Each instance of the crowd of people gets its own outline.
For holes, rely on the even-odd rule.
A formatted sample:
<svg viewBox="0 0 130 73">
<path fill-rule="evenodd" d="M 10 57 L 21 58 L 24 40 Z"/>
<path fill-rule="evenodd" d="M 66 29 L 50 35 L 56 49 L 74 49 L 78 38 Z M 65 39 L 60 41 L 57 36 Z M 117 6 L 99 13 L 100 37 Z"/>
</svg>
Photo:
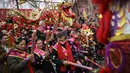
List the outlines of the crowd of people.
<svg viewBox="0 0 130 73">
<path fill-rule="evenodd" d="M 15 10 L 11 9 L 2 9 L 0 13 L 0 73 L 124 73 L 130 73 L 130 68 L 129 70 L 130 65 L 129 58 L 130 53 L 129 51 L 130 37 L 129 39 L 130 33 L 130 0 L 89 0 L 93 2 L 93 6 L 88 0 L 88 7 L 84 6 L 76 6 L 76 10 L 77 16 L 71 9 L 74 5 L 70 3 L 63 2 L 57 5 L 57 7 L 44 9 L 38 9 L 34 10 L 22 9 Z"/>
<path fill-rule="evenodd" d="M 19 25 L 15 28 L 13 22 L 10 22 L 1 26 L 0 35 L 0 73 L 89 73 L 93 72 L 98 69 L 100 67 L 96 64 L 102 64 L 104 63 L 100 63 L 104 60 L 103 58 L 104 52 L 102 51 L 104 47 L 104 46 L 97 41 L 95 35 L 96 28 L 91 25 L 87 25 L 86 23 L 82 24 L 79 24 L 76 20 L 73 26 L 64 26 L 64 22 L 59 22 L 59 24 L 57 25 L 48 26 L 43 22 L 45 21 L 39 21 L 39 25 L 38 26 L 30 25 L 20 26 Z"/>
</svg>

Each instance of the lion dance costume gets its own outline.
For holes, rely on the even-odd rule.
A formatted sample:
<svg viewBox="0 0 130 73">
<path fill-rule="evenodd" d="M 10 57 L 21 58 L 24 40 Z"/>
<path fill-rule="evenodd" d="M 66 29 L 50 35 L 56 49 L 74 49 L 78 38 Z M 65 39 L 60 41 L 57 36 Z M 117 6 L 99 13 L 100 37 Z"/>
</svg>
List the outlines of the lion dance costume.
<svg viewBox="0 0 130 73">
<path fill-rule="evenodd" d="M 60 4 L 59 5 L 59 9 L 62 21 L 67 23 L 67 25 L 72 26 L 73 22 L 74 17 L 75 19 L 75 13 L 72 11 L 71 6 L 72 8 L 72 3 L 68 2 L 64 2 Z"/>
<path fill-rule="evenodd" d="M 99 13 L 101 17 L 99 22 L 100 24 L 100 26 L 97 32 L 97 38 L 99 42 L 106 45 L 106 65 L 107 67 L 100 69 L 99 73 L 130 73 L 130 55 L 130 24 L 130 0 L 92 0 L 94 4 L 99 4 Z"/>
</svg>

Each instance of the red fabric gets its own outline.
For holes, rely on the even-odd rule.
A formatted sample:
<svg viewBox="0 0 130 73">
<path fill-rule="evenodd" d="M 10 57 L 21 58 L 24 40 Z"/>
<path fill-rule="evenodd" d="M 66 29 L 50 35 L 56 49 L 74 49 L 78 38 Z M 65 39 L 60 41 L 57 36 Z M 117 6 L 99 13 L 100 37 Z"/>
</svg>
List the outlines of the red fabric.
<svg viewBox="0 0 130 73">
<path fill-rule="evenodd" d="M 103 0 L 102 2 L 101 0 L 99 4 L 101 5 L 99 5 L 100 9 L 99 8 L 99 13 L 103 14 L 108 10 L 109 4 L 111 1 L 112 0 Z"/>
<path fill-rule="evenodd" d="M 24 59 L 25 58 L 27 57 L 28 53 L 15 49 L 9 54 L 9 56 L 13 56 L 16 57 L 16 56 Z M 29 61 L 28 63 L 28 68 L 29 66 L 30 73 L 34 73 L 34 71 Z M 21 54 L 26 54 L 24 56 Z"/>
<path fill-rule="evenodd" d="M 50 52 L 52 53 L 53 48 L 53 44 L 51 47 L 50 45 Z"/>
<path fill-rule="evenodd" d="M 101 0 L 92 0 L 93 5 L 94 4 L 96 4 L 100 3 Z"/>
<path fill-rule="evenodd" d="M 108 67 L 104 67 L 106 68 L 101 68 L 99 71 L 99 73 L 112 73 L 111 69 Z"/>
<path fill-rule="evenodd" d="M 59 42 L 56 47 L 57 49 L 58 55 L 60 60 L 63 60 L 67 58 L 69 60 L 67 61 L 74 62 L 74 60 L 72 54 L 71 47 L 67 41 L 66 43 L 66 49 L 68 52 L 67 51 L 68 56 L 66 57 L 63 51 L 63 49 L 61 45 L 60 44 Z M 65 66 L 61 66 L 60 69 L 62 72 L 66 71 L 66 70 Z M 69 67 L 72 69 L 70 70 L 75 70 L 75 67 L 73 66 Z"/>
<path fill-rule="evenodd" d="M 130 7 L 128 10 L 129 14 L 130 12 Z"/>
<path fill-rule="evenodd" d="M 98 12 L 102 14 L 104 14 L 105 10 L 105 8 L 104 4 L 100 4 L 99 7 L 100 8 Z"/>
<path fill-rule="evenodd" d="M 112 15 L 112 13 L 109 9 L 109 3 L 112 1 L 110 0 L 93 0 L 96 4 L 100 4 L 99 5 L 100 10 L 99 8 L 99 14 L 102 14 L 102 17 L 99 22 L 100 26 L 98 30 L 97 31 L 97 35 L 96 33 L 98 41 L 103 44 L 107 44 L 108 43 L 108 39 L 110 31 L 110 27 Z"/>
<path fill-rule="evenodd" d="M 5 21 L 8 16 L 9 9 L 0 9 L 0 21 L 3 20 Z"/>
<path fill-rule="evenodd" d="M 80 45 L 78 41 L 75 41 L 76 45 L 77 48 L 80 49 Z"/>
<path fill-rule="evenodd" d="M 34 71 L 30 63 L 31 62 L 28 62 L 28 66 L 30 71 L 30 73 L 34 73 Z"/>
<path fill-rule="evenodd" d="M 32 41 L 31 41 L 29 42 L 28 42 L 27 46 L 30 47 L 28 46 L 32 46 Z"/>
<path fill-rule="evenodd" d="M 110 27 L 112 15 L 112 12 L 109 10 L 107 10 L 104 15 L 102 19 L 100 21 L 100 26 L 97 32 L 97 37 L 100 43 L 101 42 L 103 44 L 107 44 L 108 43 L 108 39 L 110 31 Z"/>
<path fill-rule="evenodd" d="M 13 30 L 13 24 L 11 25 L 12 24 L 8 24 L 7 29 L 8 31 Z"/>
<path fill-rule="evenodd" d="M 112 12 L 109 10 L 107 10 L 106 14 L 105 12 L 104 21 L 104 28 L 105 30 L 103 34 L 103 37 L 106 41 L 109 37 L 110 29 L 110 27 L 112 16 Z"/>
<path fill-rule="evenodd" d="M 8 31 L 13 30 L 13 25 L 7 24 L 5 24 L 1 26 L 2 30 L 7 30 Z"/>
<path fill-rule="evenodd" d="M 30 46 L 32 50 L 34 48 L 35 50 L 36 46 L 34 42 L 34 45 L 32 41 L 30 41 L 30 43 L 29 41 L 27 45 L 29 48 Z"/>
<path fill-rule="evenodd" d="M 6 29 L 6 24 L 2 24 L 4 25 L 1 25 L 1 29 L 4 30 Z"/>
<path fill-rule="evenodd" d="M 104 43 L 104 40 L 102 36 L 103 34 L 103 30 L 104 32 L 103 27 L 104 27 L 103 23 L 103 19 L 101 19 L 99 23 L 100 23 L 100 26 L 96 33 L 98 41 L 101 43 Z"/>
<path fill-rule="evenodd" d="M 108 4 L 112 1 L 110 0 L 92 0 L 92 3 L 95 4 Z"/>
</svg>

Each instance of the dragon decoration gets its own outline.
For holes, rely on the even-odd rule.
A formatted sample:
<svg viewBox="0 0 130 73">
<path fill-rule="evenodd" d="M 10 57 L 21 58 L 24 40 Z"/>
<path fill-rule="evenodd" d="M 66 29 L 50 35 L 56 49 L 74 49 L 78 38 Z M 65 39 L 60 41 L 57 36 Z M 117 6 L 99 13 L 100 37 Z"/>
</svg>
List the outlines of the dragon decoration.
<svg viewBox="0 0 130 73">
<path fill-rule="evenodd" d="M 67 25 L 72 26 L 73 22 L 73 18 L 75 17 L 75 13 L 73 13 L 71 7 L 72 7 L 72 3 L 68 3 L 64 2 L 63 3 L 58 6 L 60 7 L 58 7 L 61 13 L 61 18 L 63 21 L 64 22 L 68 23 L 67 24 Z"/>
<path fill-rule="evenodd" d="M 7 16 L 11 18 L 12 20 L 13 18 L 13 22 L 19 24 L 37 24 L 39 21 L 44 20 L 47 25 L 51 25 L 56 24 L 60 22 L 64 22 L 65 25 L 72 26 L 73 20 L 75 18 L 75 14 L 76 13 L 72 12 L 71 7 L 72 7 L 72 3 L 67 2 L 63 2 L 63 3 L 56 4 L 58 5 L 51 9 L 49 8 L 37 9 L 33 10 L 31 9 L 27 9 L 11 10 L 12 9 L 8 10 L 8 14 Z"/>
</svg>

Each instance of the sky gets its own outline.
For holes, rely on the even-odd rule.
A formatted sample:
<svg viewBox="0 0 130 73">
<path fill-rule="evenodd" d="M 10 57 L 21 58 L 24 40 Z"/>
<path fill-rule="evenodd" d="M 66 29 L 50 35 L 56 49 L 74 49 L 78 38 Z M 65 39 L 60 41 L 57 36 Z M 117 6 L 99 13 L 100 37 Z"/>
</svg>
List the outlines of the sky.
<svg viewBox="0 0 130 73">
<path fill-rule="evenodd" d="M 16 8 L 16 4 L 15 0 L 0 0 L 0 8 L 11 8 L 9 9 L 13 8 Z M 35 7 L 33 7 L 28 3 L 27 2 L 21 5 L 19 5 L 19 8 L 22 9 L 33 9 Z M 44 2 L 43 2 L 39 3 L 39 5 L 40 9 L 44 8 L 46 6 Z M 58 2 L 62 2 L 64 0 L 45 0 L 47 1 Z M 39 0 L 41 1 L 43 0 Z"/>
</svg>

